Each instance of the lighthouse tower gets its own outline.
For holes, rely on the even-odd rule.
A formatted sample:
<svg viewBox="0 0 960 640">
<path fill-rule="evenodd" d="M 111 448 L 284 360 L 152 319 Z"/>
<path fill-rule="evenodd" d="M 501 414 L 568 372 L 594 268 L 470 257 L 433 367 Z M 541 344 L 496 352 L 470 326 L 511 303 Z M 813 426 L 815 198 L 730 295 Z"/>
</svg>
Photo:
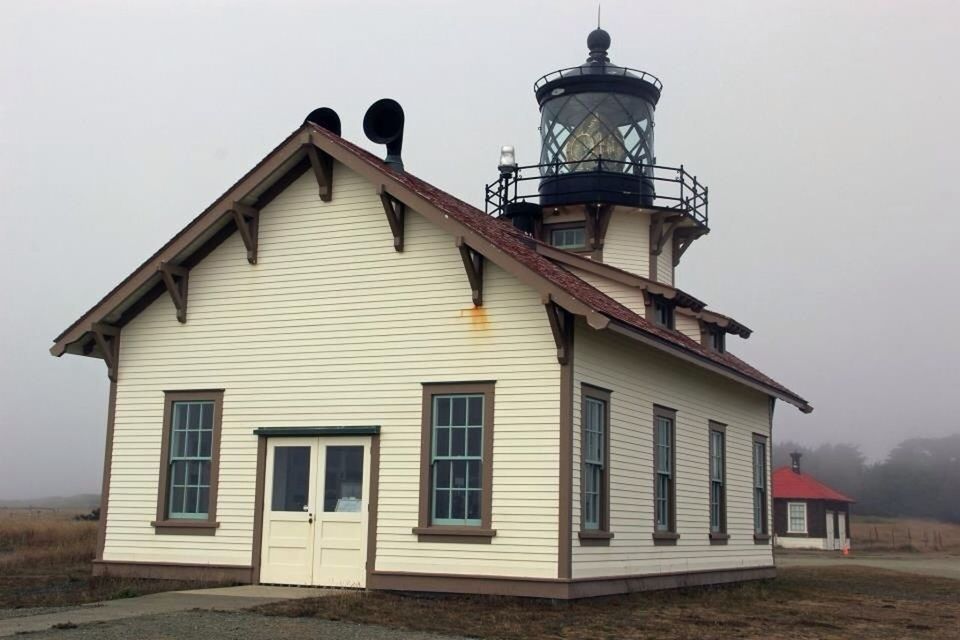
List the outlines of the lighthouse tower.
<svg viewBox="0 0 960 640">
<path fill-rule="evenodd" d="M 652 74 L 612 63 L 608 54 L 612 37 L 599 27 L 586 38 L 589 54 L 584 64 L 552 72 L 538 79 L 533 88 L 541 113 L 541 147 L 538 165 L 518 166 L 511 147 L 505 147 L 501 155 L 499 181 L 487 186 L 487 211 L 508 218 L 516 226 L 556 248 L 585 254 L 591 258 L 668 285 L 674 285 L 674 269 L 692 241 L 708 232 L 708 189 L 684 168 L 658 165 L 654 148 L 654 116 L 663 84 Z"/>
</svg>

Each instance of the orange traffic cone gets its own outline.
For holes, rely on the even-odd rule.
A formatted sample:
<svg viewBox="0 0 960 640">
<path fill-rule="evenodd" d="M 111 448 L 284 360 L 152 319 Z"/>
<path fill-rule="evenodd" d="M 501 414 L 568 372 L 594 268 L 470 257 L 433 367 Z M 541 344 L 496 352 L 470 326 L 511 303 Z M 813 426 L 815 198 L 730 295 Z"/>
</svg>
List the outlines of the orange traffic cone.
<svg viewBox="0 0 960 640">
<path fill-rule="evenodd" d="M 850 550 L 849 545 L 845 545 L 842 550 L 842 552 L 843 556 L 848 557 L 850 554 Z"/>
</svg>

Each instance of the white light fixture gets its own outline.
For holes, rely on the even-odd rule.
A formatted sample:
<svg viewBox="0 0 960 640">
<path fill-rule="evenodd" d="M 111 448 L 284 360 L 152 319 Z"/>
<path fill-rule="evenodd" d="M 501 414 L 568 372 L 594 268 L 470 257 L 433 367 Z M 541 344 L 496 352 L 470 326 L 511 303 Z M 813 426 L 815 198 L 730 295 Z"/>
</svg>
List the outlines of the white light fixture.
<svg viewBox="0 0 960 640">
<path fill-rule="evenodd" d="M 506 146 L 502 146 L 498 168 L 502 175 L 506 175 L 515 172 L 518 167 L 516 159 L 515 150 L 513 146 L 508 145 Z"/>
</svg>

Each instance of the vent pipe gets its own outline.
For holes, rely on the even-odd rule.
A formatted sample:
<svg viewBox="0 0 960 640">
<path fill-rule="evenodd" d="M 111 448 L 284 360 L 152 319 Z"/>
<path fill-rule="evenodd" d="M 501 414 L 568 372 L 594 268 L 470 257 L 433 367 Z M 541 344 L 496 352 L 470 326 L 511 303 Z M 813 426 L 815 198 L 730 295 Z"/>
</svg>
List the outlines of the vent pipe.
<svg viewBox="0 0 960 640">
<path fill-rule="evenodd" d="M 341 122 L 339 116 L 333 109 L 326 107 L 323 107 L 312 110 L 307 116 L 304 121 L 306 123 L 308 122 L 333 133 L 339 137 L 341 134 Z"/>
<path fill-rule="evenodd" d="M 800 460 L 803 455 L 799 452 L 794 452 L 790 454 L 791 460 L 791 467 L 794 473 L 801 474 L 800 464 Z"/>
</svg>

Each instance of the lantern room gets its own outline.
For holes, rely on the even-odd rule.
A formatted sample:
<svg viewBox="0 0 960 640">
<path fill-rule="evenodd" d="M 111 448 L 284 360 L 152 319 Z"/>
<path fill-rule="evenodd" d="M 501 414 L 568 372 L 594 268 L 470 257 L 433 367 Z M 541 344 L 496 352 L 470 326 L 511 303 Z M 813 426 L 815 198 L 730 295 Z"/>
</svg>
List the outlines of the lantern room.
<svg viewBox="0 0 960 640">
<path fill-rule="evenodd" d="M 534 86 L 541 113 L 540 195 L 543 206 L 597 201 L 635 206 L 650 205 L 655 194 L 653 179 L 654 151 L 654 111 L 660 96 L 661 82 L 651 74 L 611 64 L 607 51 L 612 40 L 607 32 L 598 28 L 588 35 L 589 56 L 583 65 L 557 71 L 542 77 Z"/>
</svg>

